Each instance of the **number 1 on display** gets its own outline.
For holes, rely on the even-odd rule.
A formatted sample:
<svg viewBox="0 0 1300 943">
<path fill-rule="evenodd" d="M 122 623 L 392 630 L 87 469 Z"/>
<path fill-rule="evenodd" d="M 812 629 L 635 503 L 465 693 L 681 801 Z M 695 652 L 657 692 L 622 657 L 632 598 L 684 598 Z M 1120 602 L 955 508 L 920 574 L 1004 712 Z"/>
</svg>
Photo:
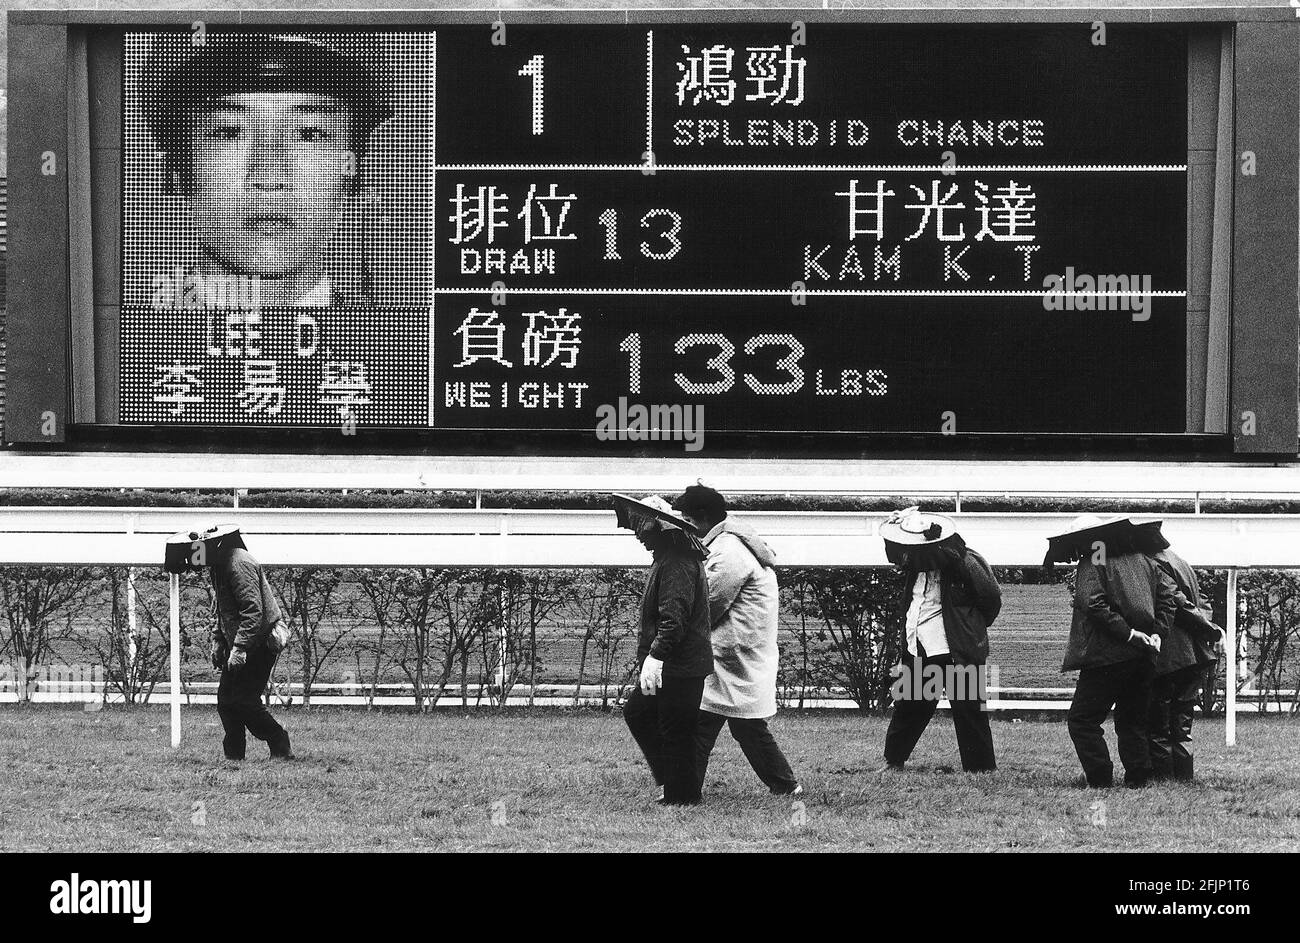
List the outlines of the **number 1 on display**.
<svg viewBox="0 0 1300 943">
<path fill-rule="evenodd" d="M 532 82 L 532 135 L 542 135 L 544 126 L 543 107 L 544 96 L 543 81 L 544 59 L 543 54 L 535 54 L 517 74 L 521 76 L 531 76 Z"/>
<path fill-rule="evenodd" d="M 631 333 L 619 344 L 619 350 L 629 355 L 629 392 L 635 394 L 640 393 L 641 383 L 641 339 L 639 333 Z"/>
</svg>

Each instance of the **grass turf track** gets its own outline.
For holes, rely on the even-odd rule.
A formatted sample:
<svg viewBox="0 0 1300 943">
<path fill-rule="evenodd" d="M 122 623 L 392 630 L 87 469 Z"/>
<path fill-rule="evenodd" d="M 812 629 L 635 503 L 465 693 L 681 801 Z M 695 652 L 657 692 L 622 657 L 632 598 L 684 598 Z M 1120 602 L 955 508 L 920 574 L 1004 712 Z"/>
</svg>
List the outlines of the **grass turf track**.
<svg viewBox="0 0 1300 943">
<path fill-rule="evenodd" d="M 59 705 L 0 708 L 0 851 L 671 851 L 896 851 L 901 850 L 1300 851 L 1300 718 L 1242 718 L 1237 748 L 1225 748 L 1221 719 L 1197 723 L 1198 784 L 1098 792 L 1074 786 L 1080 775 L 1064 722 L 993 720 L 1000 769 L 995 775 L 961 773 L 950 719 L 942 714 L 931 724 L 906 772 L 876 775 L 886 720 L 845 712 L 782 713 L 772 725 L 805 788 L 800 804 L 767 794 L 725 729 L 718 741 L 702 808 L 666 809 L 653 805 L 650 777 L 617 711 L 439 712 L 429 715 L 322 709 L 276 712 L 292 734 L 298 762 L 272 763 L 260 743 L 250 740 L 249 759 L 240 765 L 223 760 L 215 708 L 185 709 L 185 740 L 177 752 L 168 747 L 168 714 L 156 709 L 109 707 L 93 714 Z"/>
</svg>

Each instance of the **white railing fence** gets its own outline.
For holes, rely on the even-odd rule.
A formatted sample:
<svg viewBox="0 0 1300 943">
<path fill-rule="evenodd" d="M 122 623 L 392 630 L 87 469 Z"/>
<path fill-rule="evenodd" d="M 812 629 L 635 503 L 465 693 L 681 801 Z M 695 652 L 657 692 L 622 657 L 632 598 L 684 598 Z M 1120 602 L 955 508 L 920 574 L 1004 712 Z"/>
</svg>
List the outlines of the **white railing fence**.
<svg viewBox="0 0 1300 943">
<path fill-rule="evenodd" d="M 272 565 L 351 566 L 382 567 L 399 566 L 579 567 L 644 565 L 644 552 L 628 533 L 617 528 L 612 511 L 485 509 L 447 510 L 332 509 L 12 507 L 0 510 L 0 564 L 161 566 L 165 538 L 176 532 L 203 528 L 215 522 L 236 521 L 260 561 Z M 1227 570 L 1227 678 L 1236 680 L 1237 587 L 1239 570 L 1253 567 L 1300 568 L 1300 514 L 1163 514 L 1164 532 L 1178 552 L 1196 566 Z M 786 566 L 887 566 L 882 543 L 875 534 L 884 512 L 759 511 L 741 514 L 772 542 Z M 1047 537 L 1068 529 L 1072 513 L 954 513 L 962 536 L 994 565 L 1021 566 L 1040 564 Z M 173 580 L 170 595 L 172 626 L 170 701 L 174 743 L 179 743 L 181 702 L 179 624 L 179 581 Z M 1235 742 L 1237 685 L 1227 683 L 1227 742 Z"/>
</svg>

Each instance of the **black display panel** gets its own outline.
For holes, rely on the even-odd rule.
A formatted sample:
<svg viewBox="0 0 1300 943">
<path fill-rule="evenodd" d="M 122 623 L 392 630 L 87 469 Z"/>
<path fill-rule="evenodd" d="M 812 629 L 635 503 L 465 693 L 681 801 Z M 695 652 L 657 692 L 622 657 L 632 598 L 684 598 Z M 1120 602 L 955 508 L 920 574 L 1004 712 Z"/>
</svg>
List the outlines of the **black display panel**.
<svg viewBox="0 0 1300 943">
<path fill-rule="evenodd" d="M 120 422 L 155 425 L 357 426 L 517 432 L 544 438 L 548 430 L 595 433 L 636 406 L 698 410 L 707 432 L 844 434 L 876 432 L 1185 433 L 1187 72 L 1185 31 L 1165 28 L 1112 28 L 1103 47 L 1082 27 L 905 27 L 712 25 L 512 26 L 502 45 L 481 25 L 394 31 L 218 32 L 136 32 L 125 36 Z"/>
</svg>

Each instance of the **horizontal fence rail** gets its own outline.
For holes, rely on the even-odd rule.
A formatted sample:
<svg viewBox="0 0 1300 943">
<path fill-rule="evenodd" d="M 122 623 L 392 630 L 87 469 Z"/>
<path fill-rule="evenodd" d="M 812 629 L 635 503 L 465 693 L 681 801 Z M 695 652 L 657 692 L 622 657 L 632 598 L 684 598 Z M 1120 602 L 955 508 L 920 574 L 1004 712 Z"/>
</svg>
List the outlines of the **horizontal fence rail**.
<svg viewBox="0 0 1300 943">
<path fill-rule="evenodd" d="M 1033 461 L 813 460 L 766 459 L 467 457 L 165 453 L 7 453 L 0 454 L 0 488 L 242 489 L 407 490 L 546 490 L 657 492 L 674 495 L 699 478 L 724 492 L 763 494 L 1003 495 L 1007 496 L 1106 495 L 1195 499 L 1199 498 L 1300 496 L 1300 462 L 1253 464 L 1206 462 Z"/>
<path fill-rule="evenodd" d="M 337 566 L 506 566 L 535 567 L 634 566 L 648 563 L 646 553 L 627 531 L 617 528 L 613 511 L 569 510 L 342 509 L 118 508 L 21 507 L 0 509 L 0 564 L 78 564 L 161 565 L 165 538 L 176 532 L 201 530 L 216 523 L 238 523 L 253 553 L 263 564 Z M 1300 567 L 1300 514 L 1169 514 L 1133 516 L 1140 520 L 1158 518 L 1164 521 L 1163 531 L 1179 554 L 1199 567 Z M 885 566 L 884 545 L 875 532 L 886 516 L 883 512 L 810 512 L 758 511 L 735 514 L 769 539 L 782 566 Z M 1048 537 L 1068 530 L 1073 514 L 1008 512 L 962 513 L 952 515 L 964 539 L 993 565 L 1020 566 L 1041 564 Z"/>
<path fill-rule="evenodd" d="M 611 684 L 603 694 L 599 683 L 588 683 L 578 690 L 576 685 L 539 684 L 531 692 L 526 684 L 518 684 L 504 699 L 487 685 L 475 683 L 467 687 L 467 707 L 524 707 L 607 706 L 624 697 L 629 688 Z M 380 683 L 373 697 L 368 683 L 315 682 L 310 697 L 311 706 L 398 708 L 419 706 L 409 683 Z M 991 711 L 1025 711 L 1062 712 L 1070 706 L 1074 687 L 1016 687 L 989 685 L 987 707 Z M 36 683 L 30 696 L 31 703 L 68 704 L 122 704 L 127 702 L 109 683 L 64 683 L 51 685 Z M 783 708 L 855 710 L 859 707 L 846 690 L 831 690 L 800 698 L 778 693 L 778 704 Z M 1289 713 L 1294 691 L 1239 692 L 1236 708 L 1239 712 L 1271 714 Z M 215 705 L 218 682 L 186 681 L 181 686 L 180 698 L 183 706 Z M 289 707 L 304 705 L 301 683 L 276 684 L 274 677 L 268 695 L 271 704 Z M 159 682 L 150 694 L 141 696 L 135 703 L 150 705 L 169 704 L 171 694 L 170 682 Z M 436 701 L 442 707 L 459 707 L 462 701 L 459 688 L 446 690 Z M 0 690 L 0 704 L 19 702 L 18 693 Z M 949 709 L 947 698 L 939 700 L 939 709 Z M 424 703 L 431 706 L 434 698 L 425 696 Z"/>
</svg>

